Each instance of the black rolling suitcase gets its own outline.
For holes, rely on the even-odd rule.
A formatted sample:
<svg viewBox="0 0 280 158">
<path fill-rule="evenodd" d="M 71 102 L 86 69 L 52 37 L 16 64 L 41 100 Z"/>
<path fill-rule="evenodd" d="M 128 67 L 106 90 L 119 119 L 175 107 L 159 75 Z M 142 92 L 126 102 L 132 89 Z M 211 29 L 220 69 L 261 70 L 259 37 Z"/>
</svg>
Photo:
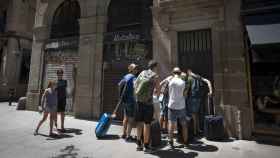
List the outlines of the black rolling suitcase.
<svg viewBox="0 0 280 158">
<path fill-rule="evenodd" d="M 154 120 L 151 124 L 150 140 L 150 145 L 153 147 L 157 147 L 161 145 L 161 132 L 160 123 L 156 120 Z"/>
<path fill-rule="evenodd" d="M 209 140 L 219 140 L 224 139 L 224 121 L 223 116 L 219 116 L 215 114 L 215 108 L 213 104 L 212 98 L 210 97 L 208 97 L 208 114 L 210 115 L 205 116 L 204 123 L 204 136 Z M 210 108 L 214 109 L 213 110 L 213 112 L 209 112 L 212 110 Z M 210 114 L 213 113 L 213 115 Z"/>
</svg>

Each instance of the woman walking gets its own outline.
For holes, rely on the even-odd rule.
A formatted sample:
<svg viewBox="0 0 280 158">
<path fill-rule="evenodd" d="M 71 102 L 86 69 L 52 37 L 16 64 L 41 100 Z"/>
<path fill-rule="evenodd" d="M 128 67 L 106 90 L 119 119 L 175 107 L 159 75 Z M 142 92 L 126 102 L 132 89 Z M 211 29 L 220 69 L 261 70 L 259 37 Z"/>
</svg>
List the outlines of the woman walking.
<svg viewBox="0 0 280 158">
<path fill-rule="evenodd" d="M 49 114 L 50 114 L 50 127 L 49 136 L 55 136 L 55 134 L 53 132 L 53 123 L 55 122 L 57 113 L 57 93 L 55 89 L 56 85 L 54 81 L 50 81 L 49 80 L 47 90 L 46 88 L 42 97 L 41 103 L 43 110 L 43 117 L 42 119 L 37 126 L 36 131 L 35 129 L 34 135 L 37 135 L 40 127 L 47 119 Z"/>
</svg>

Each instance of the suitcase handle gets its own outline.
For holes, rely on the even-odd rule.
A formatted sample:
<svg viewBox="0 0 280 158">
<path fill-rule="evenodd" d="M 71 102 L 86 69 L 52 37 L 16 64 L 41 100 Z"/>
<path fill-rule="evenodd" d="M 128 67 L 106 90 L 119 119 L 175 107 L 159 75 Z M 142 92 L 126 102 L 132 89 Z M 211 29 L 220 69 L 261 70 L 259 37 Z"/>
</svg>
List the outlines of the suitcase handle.
<svg viewBox="0 0 280 158">
<path fill-rule="evenodd" d="M 216 114 L 215 107 L 213 103 L 213 97 L 212 96 L 208 96 L 207 98 L 208 112 L 209 115 L 213 115 L 215 116 Z M 212 113 L 211 109 L 213 109 L 213 114 Z"/>
<path fill-rule="evenodd" d="M 115 118 L 116 116 L 117 111 L 123 100 L 124 94 L 126 90 L 127 86 L 127 82 L 124 87 L 119 100 L 113 112 L 113 115 L 110 117 Z"/>
</svg>

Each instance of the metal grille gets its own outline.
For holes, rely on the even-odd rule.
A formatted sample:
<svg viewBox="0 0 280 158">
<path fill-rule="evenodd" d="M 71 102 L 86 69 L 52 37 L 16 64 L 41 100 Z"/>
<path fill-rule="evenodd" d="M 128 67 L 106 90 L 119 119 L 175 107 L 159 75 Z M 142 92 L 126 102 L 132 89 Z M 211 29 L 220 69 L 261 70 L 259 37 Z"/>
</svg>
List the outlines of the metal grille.
<svg viewBox="0 0 280 158">
<path fill-rule="evenodd" d="M 179 66 L 185 71 L 189 68 L 193 70 L 194 73 L 197 73 L 204 77 L 209 78 L 207 79 L 213 80 L 212 59 L 212 55 L 211 36 L 211 32 L 208 28 L 207 30 L 202 30 L 183 32 L 179 32 L 178 35 L 178 56 Z"/>
</svg>

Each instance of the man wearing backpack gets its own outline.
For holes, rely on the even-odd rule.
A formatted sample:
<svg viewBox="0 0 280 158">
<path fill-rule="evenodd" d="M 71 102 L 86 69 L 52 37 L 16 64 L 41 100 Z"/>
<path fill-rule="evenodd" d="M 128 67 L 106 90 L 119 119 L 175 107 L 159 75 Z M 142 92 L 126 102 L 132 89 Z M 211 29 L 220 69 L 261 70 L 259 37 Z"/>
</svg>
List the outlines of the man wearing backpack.
<svg viewBox="0 0 280 158">
<path fill-rule="evenodd" d="M 138 123 L 137 128 L 137 151 L 141 151 L 143 150 L 143 142 L 144 143 L 145 152 L 151 152 L 152 148 L 149 146 L 150 134 L 151 123 L 153 119 L 153 115 L 154 111 L 153 106 L 153 95 L 159 96 L 160 90 L 160 80 L 158 74 L 157 75 L 158 69 L 158 63 L 154 61 L 150 61 L 148 65 L 148 70 L 145 70 L 140 73 L 135 82 L 135 94 L 137 103 L 137 107 L 135 119 Z M 144 124 L 144 134 L 143 132 L 144 139 L 142 144 L 141 140 L 143 129 L 143 122 Z"/>
<path fill-rule="evenodd" d="M 199 124 L 199 115 L 198 115 L 201 103 L 202 97 L 202 92 L 201 85 L 202 87 L 202 82 L 206 83 L 208 87 L 208 95 L 211 96 L 212 94 L 212 88 L 211 83 L 209 80 L 202 77 L 198 75 L 193 73 L 191 69 L 188 69 L 187 72 L 188 77 L 187 80 L 189 86 L 188 89 L 188 99 L 187 97 L 188 103 L 188 109 L 191 114 L 193 119 L 194 129 L 194 135 L 198 135 L 199 129 L 200 129 Z"/>
<path fill-rule="evenodd" d="M 134 120 L 135 105 L 136 103 L 134 95 L 134 85 L 133 85 L 136 78 L 136 74 L 138 73 L 138 66 L 135 64 L 133 63 L 128 66 L 128 71 L 129 73 L 125 75 L 119 83 L 118 85 L 119 87 L 120 96 L 121 102 L 123 106 L 124 110 L 123 127 L 123 133 L 121 137 L 127 141 L 132 141 L 133 139 L 131 136 L 132 124 Z M 116 117 L 116 114 L 115 113 L 111 116 Z"/>
</svg>

